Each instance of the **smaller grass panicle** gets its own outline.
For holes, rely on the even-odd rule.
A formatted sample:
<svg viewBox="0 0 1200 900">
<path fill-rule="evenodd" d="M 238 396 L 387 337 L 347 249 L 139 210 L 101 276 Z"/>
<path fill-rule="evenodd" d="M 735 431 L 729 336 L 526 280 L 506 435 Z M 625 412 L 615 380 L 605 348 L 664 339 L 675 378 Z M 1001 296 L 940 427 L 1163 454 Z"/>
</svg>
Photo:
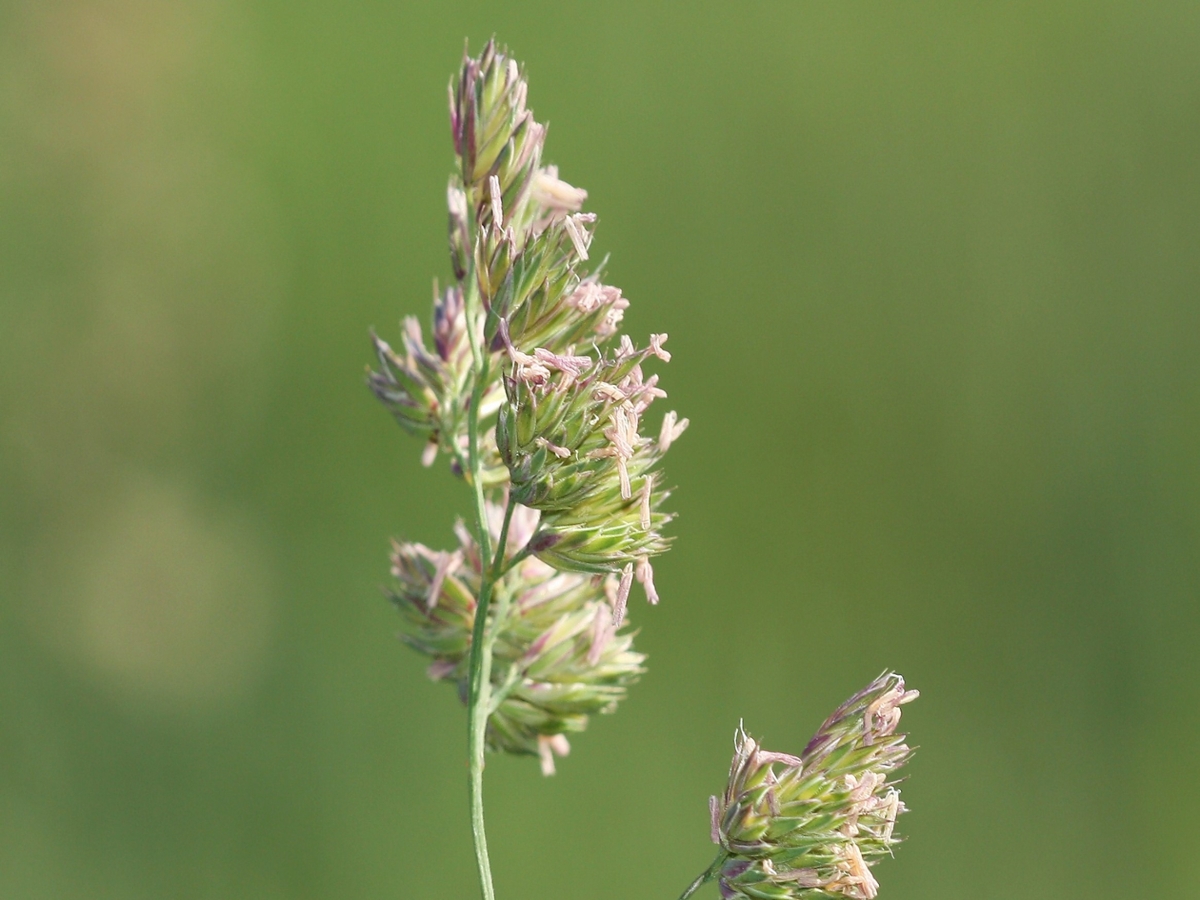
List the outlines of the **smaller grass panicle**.
<svg viewBox="0 0 1200 900">
<path fill-rule="evenodd" d="M 870 867 L 889 854 L 899 838 L 894 833 L 896 818 L 905 810 L 893 775 L 912 753 L 899 731 L 901 705 L 917 699 L 917 691 L 905 690 L 904 678 L 886 671 L 831 714 L 799 757 L 765 750 L 739 727 L 725 795 L 711 800 L 713 838 L 726 855 L 716 875 L 724 899 L 785 900 L 831 896 L 861 900 L 875 899 L 879 887 Z"/>
<path fill-rule="evenodd" d="M 725 857 L 716 874 L 723 899 L 784 900 L 827 897 L 873 900 L 879 888 L 870 868 L 899 842 L 894 830 L 897 817 L 905 811 L 894 775 L 912 753 L 898 729 L 902 705 L 918 697 L 896 673 L 884 673 L 845 703 L 827 719 L 799 757 L 767 751 L 739 727 L 728 784 L 723 796 L 710 799 L 713 839 L 720 844 Z"/>
</svg>

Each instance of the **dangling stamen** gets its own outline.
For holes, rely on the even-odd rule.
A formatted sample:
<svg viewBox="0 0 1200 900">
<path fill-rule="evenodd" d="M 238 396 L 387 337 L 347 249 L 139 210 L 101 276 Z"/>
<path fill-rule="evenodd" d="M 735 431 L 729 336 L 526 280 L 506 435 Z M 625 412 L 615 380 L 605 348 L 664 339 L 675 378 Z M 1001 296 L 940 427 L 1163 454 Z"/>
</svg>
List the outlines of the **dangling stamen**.
<svg viewBox="0 0 1200 900">
<path fill-rule="evenodd" d="M 627 395 L 619 388 L 611 384 L 604 382 L 598 382 L 593 389 L 593 397 L 598 401 L 619 403 L 623 402 L 627 399 Z"/>
<path fill-rule="evenodd" d="M 534 357 L 545 365 L 553 367 L 564 373 L 576 378 L 592 365 L 592 359 L 586 356 L 564 355 L 556 354 L 543 348 L 535 348 Z"/>
<path fill-rule="evenodd" d="M 653 484 L 653 478 L 647 475 L 643 480 L 643 484 L 641 493 L 640 514 L 641 527 L 645 530 L 649 530 L 651 526 L 651 496 Z"/>
<path fill-rule="evenodd" d="M 677 420 L 677 415 L 676 411 L 670 411 L 664 416 L 658 441 L 658 452 L 662 454 L 667 452 L 674 441 L 678 439 L 690 424 L 688 419 Z"/>
<path fill-rule="evenodd" d="M 602 604 L 597 604 L 595 612 L 591 640 L 587 658 L 589 665 L 596 666 L 614 633 L 612 613 Z"/>
<path fill-rule="evenodd" d="M 657 605 L 659 598 L 657 594 L 653 580 L 653 571 L 652 566 L 647 556 L 643 556 L 639 558 L 637 566 L 637 579 L 642 584 L 646 594 L 648 602 L 652 605 Z"/>
<path fill-rule="evenodd" d="M 884 842 L 891 842 L 896 819 L 900 811 L 899 791 L 892 787 L 885 796 L 882 814 L 885 822 L 881 837 Z"/>
<path fill-rule="evenodd" d="M 662 334 L 650 334 L 650 342 L 651 352 L 660 359 L 665 362 L 669 362 L 671 358 L 671 354 L 662 347 L 668 338 L 668 334 Z"/>
<path fill-rule="evenodd" d="M 616 457 L 622 498 L 626 500 L 631 499 L 632 493 L 627 463 L 634 455 L 633 441 L 637 439 L 636 426 L 636 413 L 631 406 L 627 403 L 613 411 L 610 427 L 603 432 L 611 444 Z"/>
<path fill-rule="evenodd" d="M 614 627 L 619 628 L 623 621 L 628 599 L 632 584 L 634 571 L 633 563 L 628 563 L 623 569 L 617 591 L 613 616 Z"/>
<path fill-rule="evenodd" d="M 588 247 L 592 236 L 584 227 L 584 223 L 589 223 L 595 221 L 595 215 L 579 213 L 565 217 L 564 221 L 565 228 L 571 240 L 579 260 L 584 261 L 588 260 Z"/>
<path fill-rule="evenodd" d="M 437 561 L 434 576 L 431 582 L 427 599 L 427 610 L 435 609 L 446 576 L 456 570 L 462 560 L 461 554 L 457 551 L 452 553 L 448 552 L 441 552 L 437 554 Z"/>
<path fill-rule="evenodd" d="M 551 777 L 556 772 L 554 760 L 555 753 L 562 758 L 570 753 L 570 745 L 564 734 L 557 734 L 552 736 L 538 735 L 538 754 L 540 759 L 542 775 Z"/>
<path fill-rule="evenodd" d="M 586 190 L 572 186 L 558 177 L 558 170 L 556 166 L 551 165 L 537 171 L 533 179 L 532 190 L 533 199 L 541 206 L 549 211 L 552 215 L 578 211 L 588 195 Z"/>
</svg>

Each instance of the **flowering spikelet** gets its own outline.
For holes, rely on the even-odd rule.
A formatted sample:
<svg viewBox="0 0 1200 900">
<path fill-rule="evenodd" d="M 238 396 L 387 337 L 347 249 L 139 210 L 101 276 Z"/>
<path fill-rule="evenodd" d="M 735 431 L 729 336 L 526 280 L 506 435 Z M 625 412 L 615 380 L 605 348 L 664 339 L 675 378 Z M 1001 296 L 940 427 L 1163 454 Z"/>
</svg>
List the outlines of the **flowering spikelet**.
<svg viewBox="0 0 1200 900">
<path fill-rule="evenodd" d="M 718 875 L 722 897 L 762 900 L 831 897 L 873 900 L 879 887 L 870 869 L 898 840 L 894 833 L 896 817 L 905 810 L 893 775 L 912 753 L 897 729 L 902 705 L 918 697 L 917 691 L 906 691 L 902 677 L 886 672 L 845 703 L 827 719 L 799 757 L 767 751 L 739 728 L 728 784 L 723 796 L 710 801 L 714 839 L 728 855 Z"/>
<path fill-rule="evenodd" d="M 475 209 L 481 224 L 502 227 L 524 206 L 538 171 L 545 131 L 526 107 L 527 85 L 516 61 L 505 55 L 493 41 L 488 43 L 477 60 L 466 56 L 456 85 L 450 86 L 450 107 L 451 129 L 466 198 Z M 490 179 L 496 179 L 495 204 Z M 508 209 L 508 216 L 493 214 Z"/>
<path fill-rule="evenodd" d="M 640 418 L 656 397 L 664 396 L 655 376 L 644 380 L 640 364 L 657 351 L 662 356 L 660 335 L 649 350 L 636 351 L 626 337 L 617 352 L 597 358 L 556 354 L 540 348 L 531 355 L 513 349 L 514 370 L 504 383 L 508 402 L 501 405 L 496 430 L 500 455 L 510 470 L 514 495 L 524 504 L 546 513 L 532 548 L 545 561 L 563 570 L 610 573 L 664 551 L 668 544 L 659 531 L 671 517 L 658 509 L 667 492 L 655 492 L 657 474 L 652 470 L 662 457 L 658 443 L 638 433 Z"/>
<path fill-rule="evenodd" d="M 380 369 L 368 373 L 368 385 L 406 430 L 427 440 L 425 462 L 431 464 L 438 448 L 450 453 L 463 444 L 466 436 L 465 399 L 470 390 L 471 355 L 467 339 L 462 292 L 456 285 L 435 296 L 433 314 L 434 349 L 426 348 L 419 321 L 411 316 L 404 319 L 403 354 L 399 353 L 377 336 L 372 336 Z M 480 417 L 493 416 L 501 403 L 502 392 L 498 383 L 485 393 Z"/>
<path fill-rule="evenodd" d="M 578 253 L 585 237 L 590 243 L 590 232 L 586 227 L 596 219 L 589 214 L 577 214 L 549 222 L 548 227 L 528 241 L 523 251 L 516 248 L 516 235 L 489 231 L 477 246 L 476 269 L 481 296 L 491 311 L 486 334 L 494 351 L 504 348 L 505 337 L 498 333 L 503 322 L 509 344 L 531 350 L 538 346 L 557 353 L 570 346 L 602 343 L 615 335 L 628 303 L 619 289 L 601 284 L 602 268 L 581 276 L 579 266 L 585 258 Z"/>
<path fill-rule="evenodd" d="M 548 749 L 564 755 L 565 734 L 584 730 L 590 714 L 612 712 L 642 671 L 643 656 L 632 650 L 632 633 L 615 628 L 613 605 L 618 579 L 557 572 L 533 557 L 518 562 L 495 587 L 510 598 L 509 613 L 501 627 L 494 647 L 493 712 L 486 740 L 492 749 L 541 756 L 545 771 Z M 457 529 L 460 547 L 451 553 L 439 553 L 417 543 L 395 543 L 392 560 L 397 586 L 390 594 L 406 620 L 405 642 L 433 659 L 428 671 L 434 680 L 454 680 L 464 701 L 467 689 L 467 667 L 481 568 L 477 544 L 461 523 Z M 509 533 L 509 558 L 525 544 L 536 526 L 537 512 L 519 509 Z M 493 538 L 498 537 L 501 510 L 491 506 Z"/>
</svg>

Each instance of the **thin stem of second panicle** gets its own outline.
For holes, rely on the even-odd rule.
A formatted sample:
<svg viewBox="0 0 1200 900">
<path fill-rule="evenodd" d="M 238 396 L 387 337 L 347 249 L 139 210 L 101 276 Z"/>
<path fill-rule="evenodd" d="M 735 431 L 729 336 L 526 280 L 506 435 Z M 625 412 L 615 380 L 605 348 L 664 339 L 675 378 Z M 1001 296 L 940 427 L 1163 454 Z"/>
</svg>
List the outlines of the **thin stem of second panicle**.
<svg viewBox="0 0 1200 900">
<path fill-rule="evenodd" d="M 695 879 L 684 891 L 679 900 L 687 900 L 701 888 L 705 884 L 712 880 L 717 874 L 728 856 L 723 850 L 708 868 Z"/>
<path fill-rule="evenodd" d="M 491 580 L 494 585 L 510 567 L 506 563 L 508 535 L 516 504 L 510 493 L 506 506 L 505 511 L 494 554 L 491 575 Z"/>
</svg>

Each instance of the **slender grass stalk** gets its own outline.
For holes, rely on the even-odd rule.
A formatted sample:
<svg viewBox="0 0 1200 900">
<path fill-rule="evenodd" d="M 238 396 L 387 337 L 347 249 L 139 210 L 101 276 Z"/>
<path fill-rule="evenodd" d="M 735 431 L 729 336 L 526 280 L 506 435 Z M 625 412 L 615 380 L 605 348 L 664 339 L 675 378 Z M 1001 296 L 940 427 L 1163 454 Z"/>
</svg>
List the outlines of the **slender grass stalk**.
<svg viewBox="0 0 1200 900">
<path fill-rule="evenodd" d="M 693 881 L 683 893 L 678 900 L 687 900 L 701 888 L 705 884 L 713 879 L 728 856 L 725 852 L 721 852 L 714 860 L 712 864 Z"/>
</svg>

